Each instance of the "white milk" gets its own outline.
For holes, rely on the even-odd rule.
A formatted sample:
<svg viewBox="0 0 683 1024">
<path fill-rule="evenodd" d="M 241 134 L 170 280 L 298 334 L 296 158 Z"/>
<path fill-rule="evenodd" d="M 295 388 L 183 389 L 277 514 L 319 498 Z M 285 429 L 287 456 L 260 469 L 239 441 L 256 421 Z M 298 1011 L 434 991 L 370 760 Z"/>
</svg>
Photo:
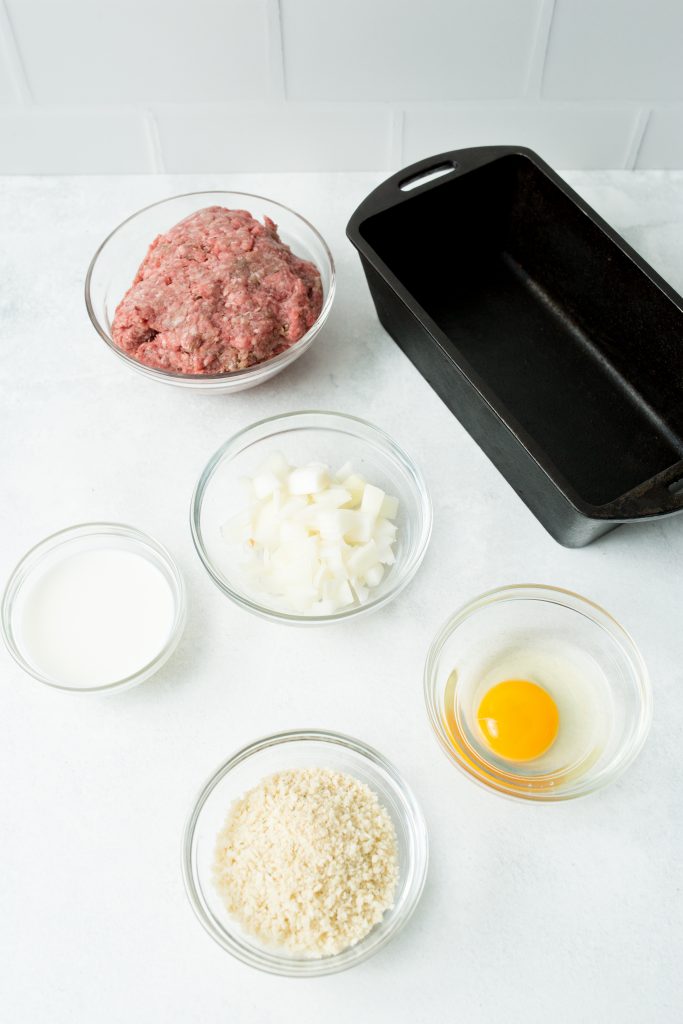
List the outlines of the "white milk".
<svg viewBox="0 0 683 1024">
<path fill-rule="evenodd" d="M 141 555 L 113 547 L 86 550 L 63 557 L 25 584 L 19 608 L 17 636 L 25 658 L 41 673 L 56 682 L 85 687 L 103 685 L 121 680 L 135 673 L 154 659 L 169 638 L 174 618 L 174 602 L 171 586 L 158 568 Z"/>
</svg>

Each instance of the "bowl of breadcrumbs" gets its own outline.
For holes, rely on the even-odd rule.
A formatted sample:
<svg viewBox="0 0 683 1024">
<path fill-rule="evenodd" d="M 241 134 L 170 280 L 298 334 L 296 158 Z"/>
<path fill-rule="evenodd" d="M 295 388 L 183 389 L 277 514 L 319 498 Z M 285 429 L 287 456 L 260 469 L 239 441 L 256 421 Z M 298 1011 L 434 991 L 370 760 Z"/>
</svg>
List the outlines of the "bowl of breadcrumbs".
<svg viewBox="0 0 683 1024">
<path fill-rule="evenodd" d="M 384 946 L 408 921 L 422 894 L 427 869 L 428 845 L 425 821 L 415 798 L 395 768 L 376 751 L 357 740 L 339 734 L 310 730 L 277 734 L 253 743 L 224 762 L 202 788 L 186 825 L 183 850 L 183 878 L 192 907 L 203 926 L 224 949 L 251 966 L 280 975 L 315 976 L 337 972 L 361 962 Z"/>
</svg>

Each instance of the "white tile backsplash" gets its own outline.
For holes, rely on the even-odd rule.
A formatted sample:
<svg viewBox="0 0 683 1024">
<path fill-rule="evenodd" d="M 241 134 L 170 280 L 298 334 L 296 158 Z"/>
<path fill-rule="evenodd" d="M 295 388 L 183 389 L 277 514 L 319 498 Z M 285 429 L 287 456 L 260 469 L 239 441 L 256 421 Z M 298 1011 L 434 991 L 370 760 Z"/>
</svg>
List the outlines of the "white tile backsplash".
<svg viewBox="0 0 683 1024">
<path fill-rule="evenodd" d="M 636 165 L 639 169 L 683 169 L 683 104 L 656 108 L 651 112 L 644 137 L 638 153 Z"/>
<path fill-rule="evenodd" d="M 266 0 L 73 0 L 5 0 L 19 43 L 31 90 L 38 103 L 119 103 L 156 100 L 169 101 L 209 101 L 228 96 L 235 99 L 265 97 L 269 92 L 269 81 Z"/>
<path fill-rule="evenodd" d="M 410 108 L 406 111 L 404 127 L 403 162 L 410 163 L 432 153 L 471 146 L 492 145 L 519 145 L 533 148 L 550 164 L 562 168 L 620 168 L 624 165 L 636 123 L 634 111 L 630 106 L 561 104 L 490 104 L 463 104 Z"/>
<path fill-rule="evenodd" d="M 390 112 L 384 107 L 363 105 L 279 104 L 273 105 L 233 105 L 216 108 L 176 107 L 155 110 L 164 165 L 168 172 L 225 172 L 237 170 L 255 171 L 276 166 L 278 170 L 314 171 L 374 169 L 388 165 L 391 123 Z"/>
<path fill-rule="evenodd" d="M 558 167 L 683 167 L 683 0 L 424 0 L 410 5 L 399 0 L 89 0 L 0 0 L 0 173 L 155 171 L 389 169 L 445 148 L 491 142 L 528 144 Z"/>
<path fill-rule="evenodd" d="M 20 96 L 15 85 L 15 82 L 9 71 L 7 64 L 4 58 L 4 53 L 0 49 L 0 106 L 10 106 L 20 101 Z"/>
<path fill-rule="evenodd" d="M 524 88 L 541 0 L 479 0 L 422 0 L 416 3 L 398 3 L 394 0 L 345 0 L 341 4 L 314 0 L 281 0 L 286 95 L 294 99 L 375 100 L 391 101 L 456 99 L 476 95 L 483 98 L 519 95 Z"/>
<path fill-rule="evenodd" d="M 683 2 L 679 0 L 556 0 L 543 81 L 543 95 L 549 98 L 578 99 L 683 99 Z"/>
<path fill-rule="evenodd" d="M 28 88 L 12 25 L 8 15 L 4 0 L 0 0 L 0 107 L 24 103 L 30 99 Z"/>
<path fill-rule="evenodd" d="M 139 173 L 149 170 L 148 138 L 142 114 L 129 110 L 69 110 L 48 108 L 28 111 L 0 111 L 0 137 L 2 141 L 2 154 L 0 158 L 3 173 L 62 174 Z"/>
</svg>

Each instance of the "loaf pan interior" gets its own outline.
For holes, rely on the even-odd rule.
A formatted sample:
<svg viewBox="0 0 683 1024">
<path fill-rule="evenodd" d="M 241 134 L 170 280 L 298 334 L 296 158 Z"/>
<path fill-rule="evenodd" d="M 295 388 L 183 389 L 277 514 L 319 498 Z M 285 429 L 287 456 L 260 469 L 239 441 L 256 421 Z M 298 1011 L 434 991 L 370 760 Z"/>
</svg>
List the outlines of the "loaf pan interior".
<svg viewBox="0 0 683 1024">
<path fill-rule="evenodd" d="M 503 416 L 550 466 L 581 503 L 601 507 L 683 458 L 683 357 L 680 312 L 652 280 L 555 184 L 523 154 L 512 154 L 448 180 L 362 222 L 360 233 L 412 297 L 417 316 L 422 308 L 441 330 L 449 353 L 477 377 L 485 394 Z"/>
</svg>

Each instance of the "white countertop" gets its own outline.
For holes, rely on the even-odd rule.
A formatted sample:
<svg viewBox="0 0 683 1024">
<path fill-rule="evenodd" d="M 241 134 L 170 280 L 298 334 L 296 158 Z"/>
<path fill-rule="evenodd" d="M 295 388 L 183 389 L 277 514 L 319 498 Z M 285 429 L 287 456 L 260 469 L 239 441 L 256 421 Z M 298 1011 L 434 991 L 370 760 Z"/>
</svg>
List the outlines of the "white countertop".
<svg viewBox="0 0 683 1024">
<path fill-rule="evenodd" d="M 2 318 L 0 576 L 3 581 L 26 548 L 60 527 L 95 519 L 122 520 L 149 532 L 174 551 L 189 585 L 189 624 L 176 656 L 156 677 L 132 691 L 100 699 L 69 697 L 34 683 L 0 650 L 0 821 L 0 935 L 3 1018 L 12 1024 L 145 1022 L 222 1024 L 462 1021 L 513 1024 L 674 1021 L 680 1011 L 681 896 L 683 703 L 683 517 L 618 529 L 584 550 L 565 550 L 551 539 L 376 321 L 357 255 L 343 235 L 348 216 L 381 175 L 360 174 L 0 179 L 0 308 Z M 179 876 L 180 835 L 198 785 L 227 755 L 259 735 L 304 725 L 344 731 L 375 745 L 402 770 L 423 805 L 431 837 L 431 866 L 424 897 L 408 928 L 380 954 L 347 974 L 305 982 L 266 976 L 238 963 L 211 941 L 192 914 Z M 333 408 L 369 417 L 395 437 L 421 465 L 434 498 L 436 528 L 419 576 L 393 605 L 373 616 L 327 629 L 300 630 L 266 623 L 234 607 L 210 582 L 193 551 L 188 525 L 190 491 L 209 455 L 235 430 L 265 415 L 306 407 Z M 207 187 L 236 188 L 272 196 L 306 215 L 327 238 L 339 267 L 338 293 L 328 325 L 309 353 L 282 375 L 254 390 L 223 398 L 188 394 L 141 379 L 107 351 L 87 320 L 82 294 L 84 274 L 96 245 L 127 214 L 160 197 Z M 630 629 L 650 668 L 655 696 L 654 726 L 643 753 L 619 783 L 591 797 L 559 806 L 524 806 L 482 791 L 460 774 L 439 751 L 424 712 L 421 674 L 428 642 L 446 615 L 481 591 L 511 582 L 547 582 L 579 591 L 601 603 Z M 679 291 L 683 290 L 683 173 L 582 172 L 566 177 Z"/>
</svg>

